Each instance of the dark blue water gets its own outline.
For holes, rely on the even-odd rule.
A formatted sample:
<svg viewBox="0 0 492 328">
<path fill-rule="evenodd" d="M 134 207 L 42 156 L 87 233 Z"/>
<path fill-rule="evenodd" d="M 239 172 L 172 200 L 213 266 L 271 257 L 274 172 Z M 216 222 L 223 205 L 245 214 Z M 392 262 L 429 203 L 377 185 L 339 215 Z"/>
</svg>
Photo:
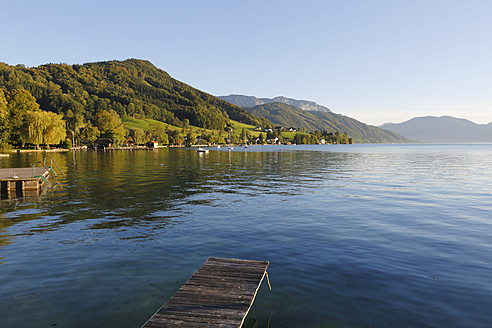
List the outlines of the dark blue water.
<svg viewBox="0 0 492 328">
<path fill-rule="evenodd" d="M 62 187 L 36 198 L 0 200 L 0 327 L 140 327 L 201 265 L 210 255 L 270 261 L 269 273 L 272 290 L 262 285 L 247 321 L 247 327 L 446 327 L 492 327 L 492 287 L 492 145 L 348 145 L 344 146 L 251 147 L 201 154 L 185 149 L 161 149 L 157 151 L 80 152 L 52 155 L 67 174 Z M 15 154 L 8 158 L 0 158 L 0 167 L 28 166 L 42 158 L 41 154 Z"/>
</svg>

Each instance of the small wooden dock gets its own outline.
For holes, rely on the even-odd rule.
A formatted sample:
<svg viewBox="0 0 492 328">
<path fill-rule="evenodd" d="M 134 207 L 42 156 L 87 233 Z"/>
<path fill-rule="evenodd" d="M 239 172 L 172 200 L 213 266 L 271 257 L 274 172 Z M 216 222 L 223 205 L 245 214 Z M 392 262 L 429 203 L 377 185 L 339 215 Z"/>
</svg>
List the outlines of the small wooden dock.
<svg viewBox="0 0 492 328">
<path fill-rule="evenodd" d="M 28 168 L 4 168 L 0 169 L 0 186 L 1 194 L 6 195 L 13 195 L 13 197 L 19 196 L 23 196 L 31 192 L 37 192 L 45 186 L 45 179 L 47 179 L 49 175 L 49 170 L 43 167 L 34 167 L 34 178 L 33 175 L 33 167 Z M 44 180 L 40 177 L 43 176 Z"/>
<path fill-rule="evenodd" d="M 194 275 L 178 290 L 176 294 L 147 321 L 142 328 L 153 328 L 176 327 L 186 328 L 207 327 L 237 328 L 241 327 L 265 275 L 269 262 L 224 258 L 210 257 Z"/>
</svg>

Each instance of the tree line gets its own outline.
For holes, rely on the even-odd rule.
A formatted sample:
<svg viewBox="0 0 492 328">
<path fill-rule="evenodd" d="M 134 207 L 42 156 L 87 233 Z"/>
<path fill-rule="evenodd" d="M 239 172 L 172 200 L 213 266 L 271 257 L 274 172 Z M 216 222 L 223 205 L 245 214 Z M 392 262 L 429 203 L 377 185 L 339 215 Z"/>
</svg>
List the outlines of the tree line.
<svg viewBox="0 0 492 328">
<path fill-rule="evenodd" d="M 162 144 L 191 145 L 196 143 L 205 144 L 222 144 L 227 142 L 236 143 L 252 142 L 261 144 L 269 142 L 303 144 L 317 144 L 323 139 L 328 143 L 344 144 L 353 142 L 345 133 L 321 131 L 317 131 L 310 133 L 297 133 L 293 139 L 284 138 L 279 130 L 271 129 L 266 133 L 266 139 L 261 132 L 256 139 L 250 130 L 243 128 L 239 134 L 232 130 L 232 126 L 226 124 L 225 129 L 210 132 L 198 131 L 191 128 L 189 120 L 184 118 L 181 130 L 157 125 L 146 131 L 138 128 L 126 130 L 118 113 L 112 109 L 99 111 L 92 120 L 86 121 L 82 115 L 69 110 L 64 114 L 41 110 L 39 104 L 29 91 L 22 89 L 14 89 L 7 91 L 0 88 L 0 148 L 5 149 L 11 145 L 23 147 L 27 144 L 33 145 L 39 149 L 41 145 L 62 145 L 70 149 L 74 145 L 92 145 L 99 137 L 109 138 L 114 145 L 120 145 L 127 140 L 131 140 L 137 145 L 153 140 L 157 141 Z M 221 135 L 222 131 L 231 132 L 231 140 L 225 140 Z"/>
<path fill-rule="evenodd" d="M 120 117 L 129 116 L 141 119 L 151 119 L 182 127 L 185 118 L 192 125 L 209 129 L 222 130 L 231 119 L 248 124 L 259 126 L 272 125 L 269 121 L 255 116 L 236 106 L 174 79 L 164 71 L 157 68 L 148 61 L 133 59 L 122 61 L 113 61 L 82 64 L 84 65 L 48 64 L 28 69 L 22 65 L 12 66 L 0 62 L 0 87 L 8 91 L 15 89 L 23 89 L 29 91 L 43 110 L 71 116 L 81 116 L 84 122 L 93 121 L 100 111 L 115 111 Z"/>
<path fill-rule="evenodd" d="M 97 139 L 103 137 L 109 139 L 113 145 L 118 146 L 129 140 L 136 145 L 140 145 L 152 140 L 161 144 L 188 145 L 194 144 L 198 141 L 205 144 L 215 144 L 226 143 L 219 130 L 208 133 L 200 130 L 192 129 L 188 119 L 183 120 L 181 129 L 171 128 L 162 124 L 155 125 L 146 131 L 140 128 L 126 129 L 123 124 L 120 115 L 113 109 L 99 111 L 91 120 L 86 121 L 84 116 L 69 109 L 65 114 L 58 114 L 54 112 L 41 110 L 40 106 L 29 91 L 22 89 L 14 89 L 10 90 L 0 89 L 0 149 L 8 149 L 14 146 L 23 148 L 27 145 L 33 145 L 39 150 L 42 144 L 47 147 L 54 145 L 70 148 L 74 146 L 92 146 Z M 225 129 L 230 128 L 229 124 Z"/>
<path fill-rule="evenodd" d="M 19 145 L 22 147 L 27 143 L 32 144 L 39 148 L 41 144 L 58 144 L 65 140 L 66 132 L 63 115 L 41 110 L 35 98 L 27 91 L 14 89 L 7 92 L 0 88 L 0 148 L 5 149 L 10 143 Z"/>
<path fill-rule="evenodd" d="M 238 107 L 176 80 L 147 61 L 132 59 L 122 61 L 113 61 L 78 65 L 56 64 L 48 64 L 28 69 L 22 65 L 12 66 L 0 62 L 0 147 L 5 148 L 11 146 L 22 147 L 27 144 L 37 147 L 55 145 L 71 146 L 90 145 L 100 137 L 108 137 L 114 145 L 120 145 L 131 138 L 137 145 L 153 139 L 162 144 L 226 143 L 222 134 L 231 129 L 231 119 L 240 122 L 263 128 L 273 128 L 273 124 L 264 118 L 260 118 Z M 138 129 L 125 129 L 121 119 L 124 115 L 140 119 L 150 119 L 163 122 L 146 130 Z M 251 130 L 232 132 L 230 142 L 239 143 L 252 139 Z M 297 143 L 314 143 L 316 136 L 307 138 L 304 134 L 300 134 L 296 141 L 288 140 Z M 191 126 L 216 131 L 207 133 L 189 128 Z M 260 143 L 269 140 L 269 135 L 265 139 L 262 134 Z M 282 142 L 282 135 L 277 133 L 277 138 Z"/>
</svg>

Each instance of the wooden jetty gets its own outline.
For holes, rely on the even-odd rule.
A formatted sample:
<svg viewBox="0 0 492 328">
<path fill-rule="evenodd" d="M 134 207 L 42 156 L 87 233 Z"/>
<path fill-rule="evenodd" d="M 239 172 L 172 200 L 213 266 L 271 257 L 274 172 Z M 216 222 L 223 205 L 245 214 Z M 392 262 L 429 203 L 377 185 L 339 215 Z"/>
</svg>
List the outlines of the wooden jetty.
<svg viewBox="0 0 492 328">
<path fill-rule="evenodd" d="M 44 186 L 50 173 L 48 168 L 42 167 L 35 167 L 33 172 L 33 167 L 27 168 L 4 168 L 0 169 L 0 187 L 2 194 L 17 196 L 24 196 L 27 194 L 39 192 Z"/>
<path fill-rule="evenodd" d="M 269 261 L 259 261 L 210 257 L 194 275 L 185 283 L 169 301 L 165 304 L 146 322 L 142 328 L 155 328 L 174 327 L 187 328 L 210 327 L 237 328 L 241 327 L 265 275 Z"/>
</svg>

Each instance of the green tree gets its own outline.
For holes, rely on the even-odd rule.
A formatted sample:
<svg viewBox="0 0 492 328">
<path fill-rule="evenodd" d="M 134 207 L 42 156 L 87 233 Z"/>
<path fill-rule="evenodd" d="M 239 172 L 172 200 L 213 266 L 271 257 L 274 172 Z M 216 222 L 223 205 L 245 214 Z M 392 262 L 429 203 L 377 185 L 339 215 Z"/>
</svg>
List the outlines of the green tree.
<svg viewBox="0 0 492 328">
<path fill-rule="evenodd" d="M 185 145 L 188 147 L 193 146 L 191 145 L 195 144 L 196 138 L 196 134 L 192 131 L 188 133 L 187 132 Z"/>
<path fill-rule="evenodd" d="M 184 119 L 183 122 L 183 134 L 186 134 L 188 130 L 190 127 L 189 123 L 190 123 L 188 119 Z"/>
<path fill-rule="evenodd" d="M 4 149 L 7 148 L 11 130 L 9 123 L 8 117 L 9 111 L 8 113 L 7 102 L 3 89 L 0 89 L 0 149 Z"/>
<path fill-rule="evenodd" d="M 46 119 L 48 123 L 43 134 L 44 136 L 44 144 L 51 145 L 58 144 L 66 139 L 66 134 L 65 123 L 63 119 L 63 115 L 50 112 L 42 112 Z"/>
<path fill-rule="evenodd" d="M 347 144 L 349 143 L 349 139 L 346 133 L 342 133 L 344 134 L 339 135 L 339 143 L 342 144 Z"/>
<path fill-rule="evenodd" d="M 307 142 L 305 143 L 310 144 L 318 144 L 319 142 L 318 138 L 314 135 L 313 134 L 309 134 L 307 138 Z"/>
<path fill-rule="evenodd" d="M 245 142 L 246 140 L 246 129 L 243 127 L 241 131 L 240 137 L 241 141 L 241 142 Z"/>
<path fill-rule="evenodd" d="M 149 132 L 149 139 L 151 139 L 157 141 L 161 144 L 169 144 L 169 140 L 168 135 L 171 132 L 162 126 L 164 125 L 159 124 L 152 127 L 152 128 Z M 178 135 L 179 135 L 179 131 L 175 130 Z M 167 131 L 168 133 L 165 132 Z"/>
<path fill-rule="evenodd" d="M 264 144 L 265 142 L 265 138 L 262 132 L 261 134 L 260 132 L 259 136 L 259 140 L 261 144 Z"/>
<path fill-rule="evenodd" d="M 41 144 L 51 145 L 58 144 L 65 139 L 66 135 L 65 123 L 63 120 L 63 116 L 52 112 L 40 111 L 27 111 L 24 117 L 23 129 L 21 129 L 21 138 L 23 142 L 33 144 L 39 149 Z"/>
<path fill-rule="evenodd" d="M 81 131 L 80 137 L 83 143 L 90 146 L 99 138 L 100 134 L 100 132 L 98 128 L 92 125 L 93 124 L 89 121 Z"/>
<path fill-rule="evenodd" d="M 41 112 L 35 111 L 27 111 L 24 118 L 24 127 L 21 134 L 22 141 L 25 142 L 36 145 L 36 149 L 40 149 L 40 146 L 43 142 L 43 132 L 47 123 L 44 120 L 44 118 Z"/>
<path fill-rule="evenodd" d="M 72 110 L 68 109 L 65 115 L 67 130 L 68 131 L 69 131 L 72 138 L 72 145 L 75 145 L 75 140 L 77 137 L 77 141 L 79 141 L 80 129 L 84 127 L 85 124 L 83 115 L 79 114 L 74 114 Z"/>
<path fill-rule="evenodd" d="M 29 91 L 22 89 L 13 89 L 8 92 L 6 96 L 8 113 L 9 113 L 8 117 L 9 125 L 11 129 L 10 136 L 10 140 L 15 143 L 19 144 L 24 145 L 23 141 L 21 137 L 24 117 L 27 111 L 40 111 L 39 105 L 36 100 Z"/>
<path fill-rule="evenodd" d="M 147 138 L 145 133 L 142 129 L 138 128 L 137 128 L 130 131 L 130 135 L 132 138 L 136 146 L 144 143 L 148 140 L 145 139 Z"/>
<path fill-rule="evenodd" d="M 200 144 L 211 144 L 213 143 L 215 138 L 214 138 L 212 133 L 207 133 L 203 132 L 200 137 Z"/>
<path fill-rule="evenodd" d="M 246 130 L 246 140 L 247 140 L 249 141 L 252 137 L 251 131 L 250 130 Z"/>
<path fill-rule="evenodd" d="M 168 132 L 169 138 L 169 143 L 172 144 L 177 145 L 181 145 L 182 143 L 182 137 L 180 136 L 180 132 L 177 130 L 172 130 Z"/>
<path fill-rule="evenodd" d="M 161 144 L 165 145 L 169 144 L 169 141 L 168 134 L 164 132 L 163 133 L 159 135 L 159 137 L 157 141 Z"/>
<path fill-rule="evenodd" d="M 8 114 L 7 107 L 7 101 L 5 97 L 5 94 L 3 89 L 0 89 L 0 114 L 1 116 L 5 116 Z"/>
<path fill-rule="evenodd" d="M 119 145 L 123 142 L 126 135 L 127 131 L 123 126 L 121 119 L 117 112 L 113 110 L 101 110 L 96 116 L 95 126 L 98 128 L 102 136 L 112 139 L 112 140 L 115 145 Z"/>
<path fill-rule="evenodd" d="M 179 135 L 179 131 L 175 130 L 169 130 L 169 129 L 165 132 L 168 134 L 169 144 L 175 144 L 176 140 L 176 137 L 177 139 Z"/>
</svg>

